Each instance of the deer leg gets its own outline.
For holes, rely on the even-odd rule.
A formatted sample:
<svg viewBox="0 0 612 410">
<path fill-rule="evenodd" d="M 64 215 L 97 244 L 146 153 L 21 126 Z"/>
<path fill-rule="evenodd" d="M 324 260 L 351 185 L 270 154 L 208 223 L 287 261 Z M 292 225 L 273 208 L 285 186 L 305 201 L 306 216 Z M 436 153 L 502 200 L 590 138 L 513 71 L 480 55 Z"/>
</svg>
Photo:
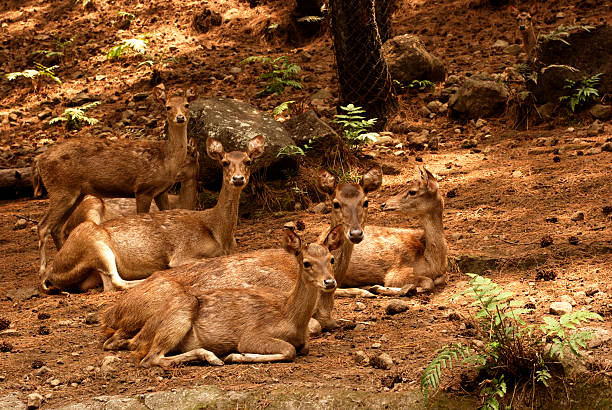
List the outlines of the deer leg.
<svg viewBox="0 0 612 410">
<path fill-rule="evenodd" d="M 251 337 L 254 335 L 243 335 L 238 345 L 238 351 L 241 353 L 232 353 L 225 358 L 225 363 L 254 363 L 284 361 L 292 361 L 296 356 L 296 349 L 292 344 L 280 339 L 268 337 Z"/>
<path fill-rule="evenodd" d="M 316 320 L 318 320 L 321 326 L 325 330 L 330 330 L 334 329 L 338 327 L 336 320 L 332 318 L 331 313 L 333 309 L 334 301 L 333 297 L 335 292 L 329 292 L 327 293 L 321 293 L 319 298 L 315 312 L 313 316 Z"/>
<path fill-rule="evenodd" d="M 120 350 L 127 349 L 129 344 L 130 335 L 122 329 L 117 329 L 113 334 L 113 335 L 106 340 L 103 345 L 103 350 Z"/>
<path fill-rule="evenodd" d="M 168 195 L 167 191 L 166 191 L 154 197 L 155 202 L 159 210 L 161 211 L 170 209 Z"/>
<path fill-rule="evenodd" d="M 101 261 L 105 269 L 99 269 L 106 290 L 107 282 L 105 282 L 104 276 L 111 280 L 110 281 L 113 288 L 123 290 L 133 287 L 144 281 L 144 279 L 127 281 L 122 278 L 121 277 L 118 272 L 114 253 L 107 243 L 99 241 L 94 245 L 97 250 Z"/>
<path fill-rule="evenodd" d="M 366 289 L 356 288 L 337 288 L 334 294 L 338 297 L 355 297 L 374 298 L 377 296 Z"/>
<path fill-rule="evenodd" d="M 137 213 L 148 213 L 150 209 L 152 199 L 153 199 L 151 195 L 147 194 L 139 193 L 135 193 L 136 199 L 136 203 Z"/>
<path fill-rule="evenodd" d="M 427 292 L 433 290 L 434 286 L 433 280 L 425 276 L 419 275 L 415 275 L 413 267 L 400 267 L 396 268 L 393 268 L 386 273 L 384 286 L 388 288 L 400 289 L 400 292 L 404 292 L 404 296 L 415 289 L 417 293 Z M 380 288 L 379 293 L 383 290 Z M 402 295 L 399 292 L 398 295 Z"/>
</svg>

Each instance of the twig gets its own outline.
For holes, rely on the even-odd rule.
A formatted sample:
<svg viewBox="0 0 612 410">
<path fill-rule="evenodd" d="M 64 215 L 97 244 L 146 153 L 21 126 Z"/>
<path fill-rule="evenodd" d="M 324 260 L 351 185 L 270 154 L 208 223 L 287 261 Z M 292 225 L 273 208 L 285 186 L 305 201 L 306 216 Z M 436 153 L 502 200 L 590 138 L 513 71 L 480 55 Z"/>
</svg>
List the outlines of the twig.
<svg viewBox="0 0 612 410">
<path fill-rule="evenodd" d="M 19 219 L 23 219 L 30 222 L 37 224 L 38 224 L 38 221 L 30 218 L 29 217 L 17 214 L 14 215 L 14 216 Z"/>
</svg>

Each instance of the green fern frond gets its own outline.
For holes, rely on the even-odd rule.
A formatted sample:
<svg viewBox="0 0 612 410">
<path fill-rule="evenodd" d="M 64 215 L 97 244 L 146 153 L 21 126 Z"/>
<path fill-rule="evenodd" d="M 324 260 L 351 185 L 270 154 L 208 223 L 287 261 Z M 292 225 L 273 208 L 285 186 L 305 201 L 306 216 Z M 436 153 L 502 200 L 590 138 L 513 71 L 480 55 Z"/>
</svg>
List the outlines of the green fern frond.
<svg viewBox="0 0 612 410">
<path fill-rule="evenodd" d="M 439 388 L 442 371 L 447 368 L 451 370 L 453 365 L 453 361 L 456 361 L 460 358 L 464 360 L 470 357 L 470 350 L 469 346 L 465 346 L 460 343 L 454 343 L 449 345 L 445 346 L 438 350 L 436 358 L 427 366 L 422 375 L 420 383 L 421 390 L 424 396 L 426 403 L 430 395 L 430 390 L 436 390 Z"/>
</svg>

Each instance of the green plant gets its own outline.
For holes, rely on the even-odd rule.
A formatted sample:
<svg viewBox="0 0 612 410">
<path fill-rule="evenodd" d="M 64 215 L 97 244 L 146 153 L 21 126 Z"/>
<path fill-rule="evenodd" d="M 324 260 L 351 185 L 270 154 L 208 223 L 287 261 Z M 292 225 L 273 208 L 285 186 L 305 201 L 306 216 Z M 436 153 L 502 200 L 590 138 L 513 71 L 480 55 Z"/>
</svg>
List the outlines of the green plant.
<svg viewBox="0 0 612 410">
<path fill-rule="evenodd" d="M 295 101 L 291 100 L 292 101 L 287 101 L 283 102 L 277 106 L 273 109 L 273 116 L 277 116 L 281 115 L 284 111 L 288 111 L 290 107 L 290 105 L 295 103 Z"/>
<path fill-rule="evenodd" d="M 589 77 L 584 75 L 581 81 L 574 81 L 566 78 L 564 89 L 570 89 L 571 94 L 559 97 L 559 102 L 567 102 L 572 112 L 575 112 L 576 107 L 580 107 L 585 105 L 591 101 L 598 98 L 599 94 L 597 88 L 603 74 L 602 72 Z"/>
<path fill-rule="evenodd" d="M 343 136 L 350 146 L 356 146 L 364 143 L 368 141 L 375 141 L 379 134 L 374 132 L 367 132 L 367 130 L 375 125 L 377 118 L 367 119 L 363 115 L 366 111 L 361 107 L 357 107 L 352 104 L 348 104 L 347 106 L 340 106 L 340 108 L 345 114 L 337 114 L 332 122 L 340 124 L 343 129 Z"/>
<path fill-rule="evenodd" d="M 315 136 L 310 138 L 307 143 L 300 147 L 296 145 L 288 145 L 281 148 L 277 154 L 277 157 L 284 156 L 292 156 L 296 155 L 305 156 L 308 151 L 313 148 L 312 147 L 313 142 L 320 136 Z"/>
<path fill-rule="evenodd" d="M 478 309 L 475 315 L 476 330 L 482 343 L 469 346 L 457 342 L 438 349 L 437 355 L 424 371 L 420 382 L 422 391 L 427 401 L 432 390 L 439 388 L 441 375 L 444 369 L 452 369 L 453 362 L 460 360 L 464 363 L 477 365 L 480 373 L 486 375 L 480 393 L 483 398 L 483 409 L 499 409 L 498 398 L 504 398 L 508 383 L 514 384 L 515 388 L 519 385 L 530 385 L 534 390 L 537 383 L 546 387 L 552 377 L 554 366 L 566 350 L 577 356 L 581 355 L 580 350 L 586 346 L 586 341 L 593 336 L 588 332 L 577 332 L 576 328 L 580 323 L 592 320 L 603 320 L 598 314 L 586 311 L 578 311 L 562 315 L 559 320 L 552 317 L 543 317 L 543 325 L 527 324 L 521 316 L 532 310 L 522 307 L 525 303 L 513 299 L 513 294 L 504 290 L 489 279 L 473 274 L 466 274 L 471 278 L 468 289 L 455 295 L 452 299 L 464 296 L 470 297 L 473 301 L 470 306 Z"/>
<path fill-rule="evenodd" d="M 407 88 L 421 91 L 425 91 L 429 90 L 431 92 L 435 92 L 435 85 L 432 81 L 426 80 L 412 80 L 409 84 L 405 85 L 401 83 L 401 82 L 397 80 L 393 80 L 393 82 L 398 88 L 403 90 Z"/>
<path fill-rule="evenodd" d="M 302 89 L 302 85 L 298 76 L 301 69 L 297 64 L 291 63 L 287 56 L 282 56 L 275 58 L 263 56 L 251 56 L 241 61 L 240 64 L 244 64 L 258 62 L 267 67 L 271 67 L 271 71 L 264 73 L 257 78 L 265 82 L 265 86 L 263 90 L 258 92 L 259 95 L 266 95 L 273 94 L 282 95 L 287 87 L 291 87 L 297 89 Z"/>
<path fill-rule="evenodd" d="M 540 38 L 545 41 L 560 41 L 567 45 L 571 44 L 566 40 L 572 31 L 579 30 L 587 31 L 588 32 L 594 28 L 593 26 L 581 25 L 570 25 L 568 26 L 560 25 L 548 34 L 541 35 Z"/>
<path fill-rule="evenodd" d="M 76 36 L 73 36 L 67 40 L 63 41 L 57 36 L 55 41 L 56 45 L 55 50 L 38 50 L 32 53 L 32 55 L 36 56 L 40 55 L 47 59 L 61 58 L 64 57 L 64 52 L 67 47 L 72 44 Z"/>
<path fill-rule="evenodd" d="M 56 65 L 49 67 L 43 65 L 35 62 L 35 69 L 31 69 L 25 70 L 21 72 L 15 72 L 6 74 L 7 81 L 12 81 L 21 77 L 28 78 L 32 81 L 33 87 L 36 91 L 39 87 L 41 78 L 49 78 L 61 85 L 62 83 L 60 79 L 55 75 L 54 70 L 60 66 Z"/>
<path fill-rule="evenodd" d="M 79 129 L 85 124 L 90 125 L 94 125 L 99 122 L 97 119 L 86 116 L 85 113 L 87 110 L 100 104 L 100 101 L 95 101 L 79 107 L 69 108 L 65 109 L 61 116 L 52 118 L 49 122 L 49 124 L 55 124 L 61 122 L 65 123 L 66 128 L 71 129 Z"/>
<path fill-rule="evenodd" d="M 106 59 L 109 60 L 125 57 L 124 56 L 129 53 L 134 52 L 137 54 L 144 55 L 147 46 L 148 40 L 146 36 L 138 36 L 140 37 L 127 39 L 122 41 L 118 44 L 111 48 L 106 54 Z"/>
</svg>

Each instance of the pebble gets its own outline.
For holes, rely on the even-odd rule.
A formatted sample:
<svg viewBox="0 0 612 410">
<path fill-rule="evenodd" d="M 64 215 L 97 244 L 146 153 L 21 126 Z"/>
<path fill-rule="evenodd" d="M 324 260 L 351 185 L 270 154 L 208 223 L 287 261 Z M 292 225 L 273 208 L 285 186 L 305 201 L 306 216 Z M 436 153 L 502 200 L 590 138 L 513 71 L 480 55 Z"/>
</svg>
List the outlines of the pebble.
<svg viewBox="0 0 612 410">
<path fill-rule="evenodd" d="M 106 372 L 115 371 L 116 369 L 115 364 L 119 363 L 121 360 L 119 357 L 110 355 L 109 356 L 105 356 L 102 360 L 101 365 L 101 370 L 106 373 Z"/>
<path fill-rule="evenodd" d="M 551 314 L 560 316 L 564 314 L 570 313 L 572 310 L 572 305 L 568 302 L 554 302 L 550 304 L 550 309 L 549 309 Z"/>
<path fill-rule="evenodd" d="M 392 315 L 400 313 L 407 311 L 410 307 L 410 303 L 406 301 L 397 299 L 395 299 L 388 302 L 386 307 L 385 310 L 388 315 Z"/>
<path fill-rule="evenodd" d="M 43 399 L 42 395 L 36 392 L 29 394 L 27 398 L 27 408 L 30 409 L 36 409 L 41 407 Z"/>
<path fill-rule="evenodd" d="M 26 228 L 27 226 L 27 222 L 25 219 L 21 218 L 17 220 L 13 227 L 13 230 L 21 230 Z"/>
<path fill-rule="evenodd" d="M 356 303 L 355 301 L 354 311 L 362 311 L 366 309 L 366 305 L 362 302 L 357 301 Z"/>
<path fill-rule="evenodd" d="M 587 136 L 591 137 L 596 136 L 599 134 L 603 133 L 605 129 L 604 125 L 601 121 L 597 120 L 596 120 L 588 127 L 587 132 Z"/>
<path fill-rule="evenodd" d="M 315 205 L 311 208 L 311 212 L 312 212 L 316 214 L 321 214 L 328 213 L 329 211 L 325 202 L 322 202 Z"/>
<path fill-rule="evenodd" d="M 85 319 L 85 323 L 90 325 L 99 323 L 99 321 L 97 313 L 93 312 L 87 314 Z"/>
<path fill-rule="evenodd" d="M 362 323 L 359 323 L 355 326 L 354 331 L 358 332 L 362 332 L 366 330 L 366 325 Z"/>
<path fill-rule="evenodd" d="M 46 375 L 47 374 L 51 372 L 51 370 L 50 368 L 46 366 L 42 366 L 34 371 L 34 374 L 38 376 Z"/>
<path fill-rule="evenodd" d="M 594 147 L 590 148 L 585 151 L 585 155 L 596 155 L 601 153 L 602 151 L 602 147 Z"/>
<path fill-rule="evenodd" d="M 370 359 L 370 365 L 373 367 L 381 369 L 390 369 L 393 365 L 393 359 L 386 353 L 382 353 Z"/>
<path fill-rule="evenodd" d="M 592 296 L 598 293 L 599 293 L 599 289 L 597 285 L 593 285 L 593 286 L 588 287 L 584 294 L 587 296 Z"/>
<path fill-rule="evenodd" d="M 56 378 L 49 380 L 49 384 L 54 387 L 59 386 L 61 383 L 62 382 L 58 379 Z"/>
<path fill-rule="evenodd" d="M 584 212 L 580 211 L 576 211 L 571 217 L 571 220 L 574 221 L 583 221 L 584 219 Z"/>
<path fill-rule="evenodd" d="M 461 147 L 466 149 L 473 148 L 477 146 L 477 141 L 474 139 L 465 139 L 461 141 Z"/>
<path fill-rule="evenodd" d="M 395 151 L 394 154 L 396 156 L 404 155 L 405 153 L 405 151 L 403 150 L 398 150 L 400 151 Z"/>
<path fill-rule="evenodd" d="M 356 363 L 362 365 L 368 365 L 369 363 L 369 358 L 365 353 L 364 351 L 360 350 L 356 352 L 355 351 L 355 356 L 354 358 Z"/>
<path fill-rule="evenodd" d="M 379 349 L 382 345 L 381 343 L 377 342 L 375 343 L 373 343 L 371 347 L 373 349 Z"/>
<path fill-rule="evenodd" d="M 475 126 L 478 130 L 487 124 L 487 121 L 483 119 L 479 118 L 475 123 Z"/>
</svg>

